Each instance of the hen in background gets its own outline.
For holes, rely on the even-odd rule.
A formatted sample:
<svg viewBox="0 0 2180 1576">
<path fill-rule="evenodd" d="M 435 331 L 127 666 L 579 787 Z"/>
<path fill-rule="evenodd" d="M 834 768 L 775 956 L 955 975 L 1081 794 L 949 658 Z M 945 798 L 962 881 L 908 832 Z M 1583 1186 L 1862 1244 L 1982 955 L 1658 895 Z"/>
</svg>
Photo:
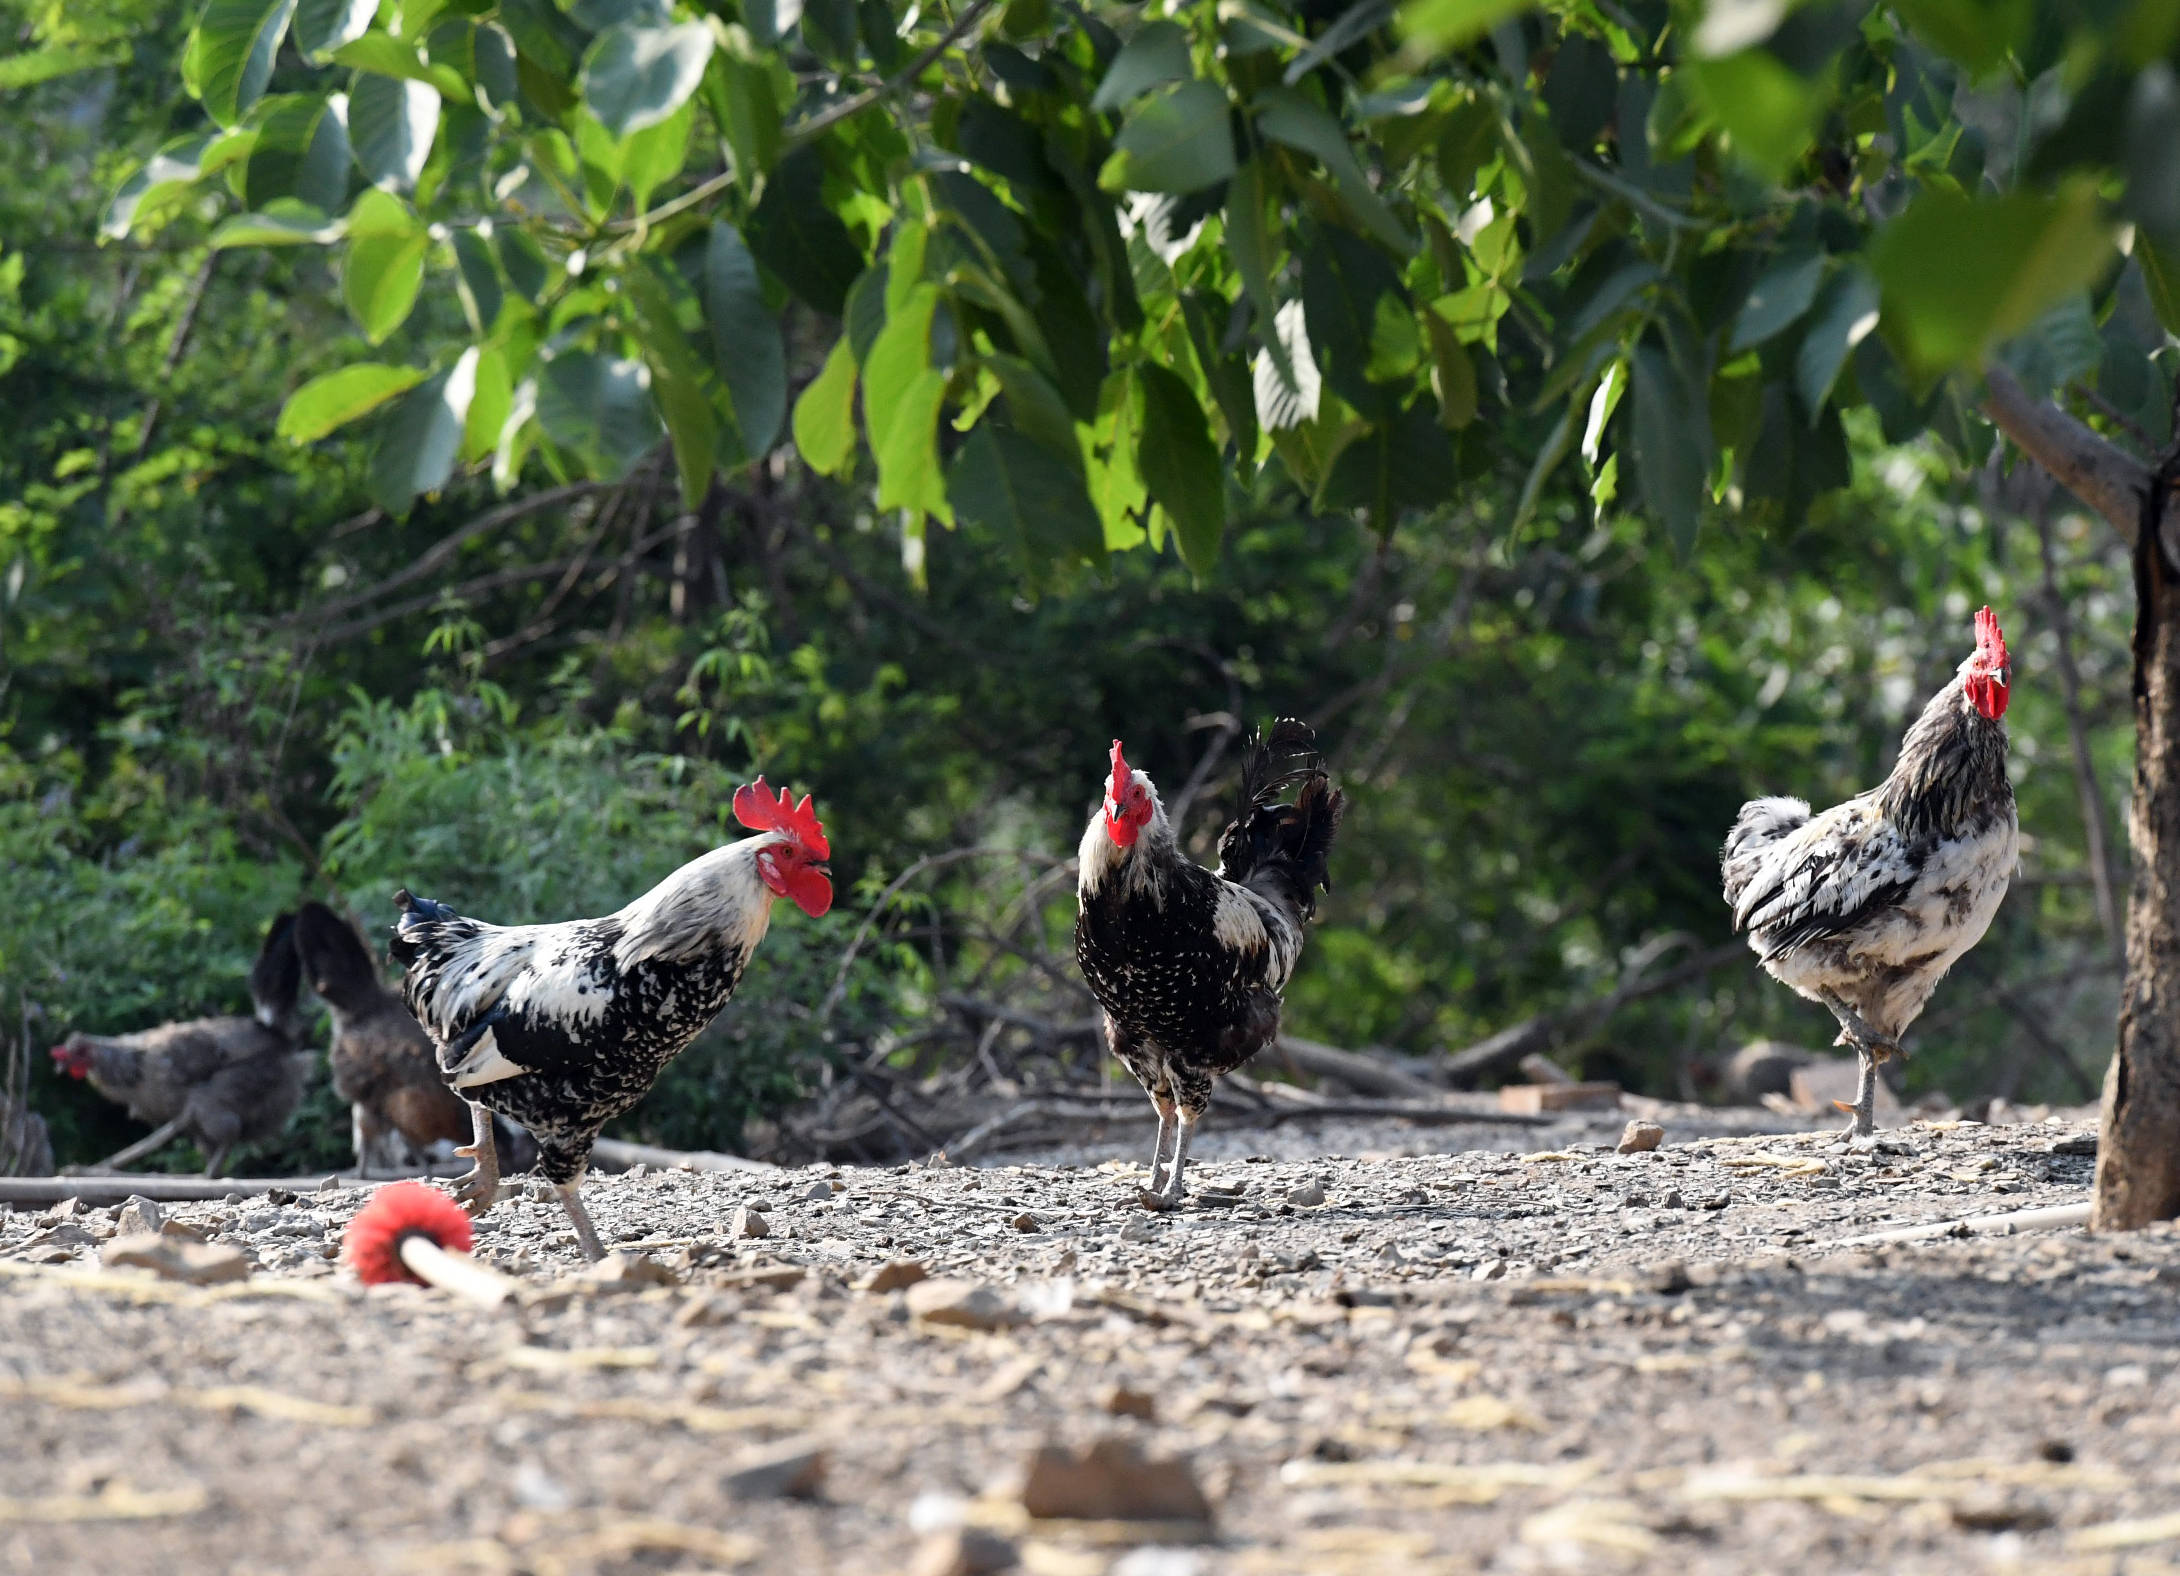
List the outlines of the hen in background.
<svg viewBox="0 0 2180 1576">
<path fill-rule="evenodd" d="M 111 1170 L 145 1157 L 177 1136 L 190 1137 L 204 1151 L 207 1175 L 220 1175 L 234 1146 L 270 1137 L 282 1130 L 299 1101 L 312 1054 L 298 1051 L 297 1004 L 302 970 L 293 942 L 294 916 L 282 913 L 271 925 L 248 979 L 255 1015 L 199 1019 L 108 1037 L 76 1031 L 50 1053 L 59 1069 L 127 1108 L 133 1119 L 154 1125 L 155 1131 L 95 1167 Z"/>
<path fill-rule="evenodd" d="M 433 1043 L 395 991 L 386 984 L 372 955 L 352 925 L 324 904 L 307 901 L 295 916 L 295 945 L 312 990 L 327 1003 L 333 1021 L 328 1061 L 335 1092 L 350 1105 L 358 1176 L 368 1178 L 374 1171 L 405 1172 L 471 1136 L 469 1106 L 442 1080 Z M 498 1151 L 506 1171 L 522 1171 L 535 1163 L 535 1147 L 520 1129 L 503 1122 L 498 1131 Z"/>
<path fill-rule="evenodd" d="M 1947 970 L 1985 935 L 2018 863 L 2019 827 L 2006 767 L 2010 661 L 1999 623 L 1987 606 L 1975 618 L 1976 648 L 1909 728 L 1891 774 L 1879 786 L 1817 815 L 1799 798 L 1763 798 L 1744 804 L 1721 852 L 1724 895 L 1767 973 L 1831 1011 L 1861 1064 L 1850 1132 L 1862 1136 L 1872 1131 L 1877 1068 L 1902 1049 L 1900 1037 L 1920 1014 Z"/>
</svg>

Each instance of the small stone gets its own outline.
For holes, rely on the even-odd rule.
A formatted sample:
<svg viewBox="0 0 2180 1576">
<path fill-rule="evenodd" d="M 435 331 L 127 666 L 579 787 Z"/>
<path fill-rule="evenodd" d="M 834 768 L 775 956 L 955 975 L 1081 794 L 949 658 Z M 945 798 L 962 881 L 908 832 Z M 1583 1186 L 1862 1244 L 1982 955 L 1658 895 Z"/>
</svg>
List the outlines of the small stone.
<svg viewBox="0 0 2180 1576">
<path fill-rule="evenodd" d="M 265 1196 L 271 1204 L 284 1207 L 296 1203 L 297 1195 L 293 1190 L 283 1187 L 274 1187 L 268 1189 Z"/>
<path fill-rule="evenodd" d="M 1665 1130 L 1660 1124 L 1640 1119 L 1632 1119 L 1626 1125 L 1617 1146 L 1617 1152 L 1625 1154 L 1652 1152 L 1658 1149 L 1665 1137 Z"/>
<path fill-rule="evenodd" d="M 670 1268 L 648 1257 L 614 1251 L 584 1272 L 583 1279 L 593 1289 L 623 1291 L 679 1284 L 679 1279 Z"/>
<path fill-rule="evenodd" d="M 991 1331 L 1024 1322 L 1023 1312 L 1010 1300 L 983 1283 L 957 1278 L 927 1279 L 908 1288 L 906 1295 L 910 1313 L 925 1323 Z"/>
<path fill-rule="evenodd" d="M 894 1259 L 879 1267 L 863 1284 L 862 1290 L 873 1293 L 885 1293 L 908 1288 L 929 1278 L 929 1272 L 922 1262 L 911 1259 Z"/>
<path fill-rule="evenodd" d="M 985 1529 L 962 1527 L 934 1534 L 920 1545 L 911 1568 L 911 1576 L 989 1576 L 1014 1568 L 1019 1562 L 1019 1553 L 1013 1542 Z"/>
<path fill-rule="evenodd" d="M 821 1180 L 810 1184 L 798 1197 L 801 1202 L 818 1202 L 830 1200 L 834 1188 L 829 1182 Z"/>
<path fill-rule="evenodd" d="M 1106 1391 L 1101 1401 L 1102 1409 L 1110 1415 L 1134 1417 L 1147 1422 L 1155 1420 L 1156 1408 L 1155 1399 L 1151 1394 L 1115 1384 Z"/>
<path fill-rule="evenodd" d="M 629 1167 L 625 1174 L 629 1179 L 638 1180 L 648 1177 L 652 1174 L 652 1169 L 648 1163 L 639 1161 Z"/>
<path fill-rule="evenodd" d="M 1034 1214 L 1024 1211 L 1011 1218 L 1009 1224 L 1014 1231 L 1022 1233 L 1032 1233 L 1041 1229 L 1041 1223 Z"/>
<path fill-rule="evenodd" d="M 1648 1273 L 1648 1289 L 1661 1295 L 1679 1295 L 1691 1289 L 1693 1284 L 1686 1261 L 1674 1259 L 1652 1267 Z"/>
<path fill-rule="evenodd" d="M 1296 1207 L 1311 1208 L 1322 1206 L 1326 1201 L 1326 1193 L 1322 1183 L 1313 1180 L 1293 1187 L 1285 1194 L 1286 1202 Z"/>
<path fill-rule="evenodd" d="M 733 1321 L 739 1310 L 729 1299 L 714 1295 L 697 1295 L 686 1300 L 676 1314 L 673 1322 L 679 1327 L 688 1328 L 725 1324 Z"/>
<path fill-rule="evenodd" d="M 784 1498 L 813 1499 L 821 1489 L 827 1465 L 827 1451 L 809 1439 L 786 1441 L 745 1456 L 729 1469 L 721 1485 L 731 1497 L 744 1501 Z"/>
<path fill-rule="evenodd" d="M 766 1217 L 755 1209 L 744 1206 L 736 1209 L 729 1224 L 729 1236 L 738 1239 L 756 1239 L 771 1236 L 771 1227 Z"/>
<path fill-rule="evenodd" d="M 1147 1459 L 1131 1439 L 1109 1434 L 1081 1450 L 1047 1443 L 1032 1454 L 1020 1492 L 1021 1503 L 1031 1517 L 1110 1521 L 1144 1521 L 1198 1523 L 1208 1531 L 1212 1510 L 1187 1461 L 1182 1458 Z"/>
<path fill-rule="evenodd" d="M 247 1279 L 253 1265 L 250 1256 L 235 1247 L 192 1242 L 176 1236 L 141 1234 L 113 1238 L 102 1251 L 101 1261 L 106 1268 L 142 1268 L 164 1279 L 196 1285 L 218 1284 Z"/>
<path fill-rule="evenodd" d="M 1155 1228 L 1146 1220 L 1136 1216 L 1123 1225 L 1118 1234 L 1119 1240 L 1128 1243 L 1145 1243 L 1155 1240 L 1158 1234 Z"/>
</svg>

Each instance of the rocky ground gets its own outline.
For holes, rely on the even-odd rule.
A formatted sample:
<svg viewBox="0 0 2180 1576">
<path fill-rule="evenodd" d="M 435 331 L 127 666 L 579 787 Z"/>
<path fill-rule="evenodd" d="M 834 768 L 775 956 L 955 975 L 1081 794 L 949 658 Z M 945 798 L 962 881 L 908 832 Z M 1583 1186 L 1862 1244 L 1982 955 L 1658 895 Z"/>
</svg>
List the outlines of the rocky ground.
<svg viewBox="0 0 2180 1576">
<path fill-rule="evenodd" d="M 2092 1238 L 2076 1227 L 1858 1243 L 1899 1226 L 2081 1203 L 2094 1161 L 2091 1116 L 1900 1127 L 1857 1149 L 1831 1133 L 1727 1132 L 1779 1120 L 1650 1107 L 1667 1132 L 1654 1153 L 1614 1153 L 1625 1111 L 1529 1130 L 1503 1127 L 1205 1133 L 1195 1208 L 1162 1216 L 1134 1204 L 1147 1128 L 1092 1151 L 969 1168 L 634 1174 L 589 1182 L 592 1213 L 622 1256 L 604 1277 L 583 1273 L 558 1206 L 517 1186 L 480 1233 L 479 1254 L 524 1278 L 525 1297 L 490 1313 L 413 1286 L 365 1290 L 332 1261 L 355 1189 L 171 1208 L 168 1226 L 247 1253 L 247 1279 L 197 1286 L 100 1265 L 126 1223 L 113 1208 L 0 1217 L 0 1572 L 1029 1572 L 1032 1576 L 1526 1570 L 2147 1572 L 2180 1569 L 2180 1233 Z"/>
</svg>

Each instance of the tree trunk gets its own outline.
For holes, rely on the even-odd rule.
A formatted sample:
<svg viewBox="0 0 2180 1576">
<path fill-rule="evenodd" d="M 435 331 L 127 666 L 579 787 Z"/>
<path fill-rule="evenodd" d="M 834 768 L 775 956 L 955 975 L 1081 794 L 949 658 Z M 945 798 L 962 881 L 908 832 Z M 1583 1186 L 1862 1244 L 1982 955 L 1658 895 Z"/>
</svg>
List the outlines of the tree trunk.
<svg viewBox="0 0 2180 1576">
<path fill-rule="evenodd" d="M 2123 534 L 2133 549 L 2138 602 L 2133 685 L 2137 731 L 2136 765 L 2130 827 L 2134 861 L 2117 1050 L 2105 1083 L 2091 1229 L 2128 1230 L 2180 1215 L 2180 578 L 2168 540 L 2170 501 L 2180 470 L 2180 451 L 2153 473 L 2050 402 L 2031 399 L 2008 371 L 1994 365 L 1987 373 L 1985 412 L 2021 449 Z"/>
<path fill-rule="evenodd" d="M 2105 1078 L 2092 1230 L 2126 1230 L 2180 1215 L 2180 581 L 2164 547 L 2164 517 L 2178 466 L 2169 459 L 2146 493 L 2134 554 L 2137 601 L 2133 688 L 2137 738 L 2131 829 L 2135 858 L 2127 937 L 2127 966 L 2118 1025 L 2118 1050 Z"/>
</svg>

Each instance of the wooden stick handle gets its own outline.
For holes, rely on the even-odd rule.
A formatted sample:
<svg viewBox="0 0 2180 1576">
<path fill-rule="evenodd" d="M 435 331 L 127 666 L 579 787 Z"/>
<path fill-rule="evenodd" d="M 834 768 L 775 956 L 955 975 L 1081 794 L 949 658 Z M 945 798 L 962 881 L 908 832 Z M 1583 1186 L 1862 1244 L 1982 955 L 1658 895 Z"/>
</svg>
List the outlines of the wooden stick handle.
<svg viewBox="0 0 2180 1576">
<path fill-rule="evenodd" d="M 417 1278 L 488 1309 L 497 1307 L 515 1294 L 520 1283 L 464 1253 L 450 1252 L 416 1231 L 401 1238 L 397 1248 L 402 1262 Z"/>
</svg>

